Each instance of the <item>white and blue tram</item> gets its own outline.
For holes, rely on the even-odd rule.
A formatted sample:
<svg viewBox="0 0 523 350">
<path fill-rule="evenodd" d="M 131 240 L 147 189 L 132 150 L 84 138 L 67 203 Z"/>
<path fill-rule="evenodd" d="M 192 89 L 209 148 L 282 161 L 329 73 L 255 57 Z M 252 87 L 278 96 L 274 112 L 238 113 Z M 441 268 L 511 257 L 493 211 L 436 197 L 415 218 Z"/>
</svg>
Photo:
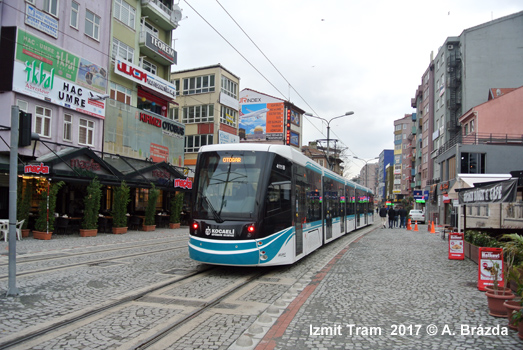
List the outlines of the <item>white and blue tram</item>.
<svg viewBox="0 0 523 350">
<path fill-rule="evenodd" d="M 206 145 L 200 148 L 196 167 L 189 246 L 189 254 L 192 259 L 208 264 L 246 266 L 263 266 L 291 264 L 329 242 L 349 232 L 372 223 L 374 218 L 372 191 L 346 179 L 322 167 L 292 147 L 282 145 L 242 144 Z"/>
</svg>

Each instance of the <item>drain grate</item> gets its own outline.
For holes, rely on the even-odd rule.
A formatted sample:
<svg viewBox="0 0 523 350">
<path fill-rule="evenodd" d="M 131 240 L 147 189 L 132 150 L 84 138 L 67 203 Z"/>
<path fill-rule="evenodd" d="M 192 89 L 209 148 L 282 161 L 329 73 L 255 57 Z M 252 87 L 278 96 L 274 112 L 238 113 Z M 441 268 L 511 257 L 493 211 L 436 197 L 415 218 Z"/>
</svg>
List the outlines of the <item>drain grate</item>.
<svg viewBox="0 0 523 350">
<path fill-rule="evenodd" d="M 279 282 L 280 280 L 280 278 L 272 277 L 263 277 L 265 278 L 261 278 L 258 280 L 265 282 Z"/>
</svg>

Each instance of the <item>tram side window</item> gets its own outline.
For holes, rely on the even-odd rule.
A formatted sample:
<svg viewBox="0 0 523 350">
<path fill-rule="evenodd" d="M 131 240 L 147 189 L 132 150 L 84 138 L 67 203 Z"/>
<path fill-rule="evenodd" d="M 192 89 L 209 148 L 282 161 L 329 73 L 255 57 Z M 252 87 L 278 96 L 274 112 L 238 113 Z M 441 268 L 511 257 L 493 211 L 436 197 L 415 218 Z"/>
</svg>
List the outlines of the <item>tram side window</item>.
<svg viewBox="0 0 523 350">
<path fill-rule="evenodd" d="M 270 216 L 281 211 L 286 211 L 291 209 L 291 184 L 290 180 L 284 177 L 279 174 L 272 172 L 270 181 L 267 193 L 267 199 L 266 210 L 267 216 Z"/>
<path fill-rule="evenodd" d="M 307 203 L 306 201 L 307 209 L 307 222 L 311 222 L 321 220 L 322 216 L 321 211 L 321 201 L 320 203 L 321 195 L 321 175 L 309 169 L 306 169 L 306 175 L 309 183 L 309 187 L 307 190 Z"/>
</svg>

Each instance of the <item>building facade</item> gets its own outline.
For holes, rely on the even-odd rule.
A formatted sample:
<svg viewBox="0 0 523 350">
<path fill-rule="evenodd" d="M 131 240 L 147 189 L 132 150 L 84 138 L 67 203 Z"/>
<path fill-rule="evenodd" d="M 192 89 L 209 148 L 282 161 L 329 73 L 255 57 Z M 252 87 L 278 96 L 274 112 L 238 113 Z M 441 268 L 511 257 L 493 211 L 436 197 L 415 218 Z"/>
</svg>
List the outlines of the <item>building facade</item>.
<svg viewBox="0 0 523 350">
<path fill-rule="evenodd" d="M 171 74 L 171 82 L 180 87 L 177 99 L 177 104 L 173 112 L 173 118 L 185 126 L 184 166 L 194 170 L 196 164 L 197 156 L 200 146 L 223 143 L 239 143 L 238 131 L 239 119 L 239 90 L 240 78 L 219 64 L 211 66 L 198 68 L 175 72 Z"/>
</svg>

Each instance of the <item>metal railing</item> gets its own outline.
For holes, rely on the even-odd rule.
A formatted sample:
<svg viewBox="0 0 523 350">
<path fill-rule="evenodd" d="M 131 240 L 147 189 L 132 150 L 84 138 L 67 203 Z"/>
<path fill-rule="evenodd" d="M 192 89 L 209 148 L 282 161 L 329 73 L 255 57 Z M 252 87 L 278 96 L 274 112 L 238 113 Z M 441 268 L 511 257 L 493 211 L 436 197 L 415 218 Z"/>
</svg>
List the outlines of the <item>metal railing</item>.
<svg viewBox="0 0 523 350">
<path fill-rule="evenodd" d="M 453 147 L 457 144 L 474 145 L 478 144 L 499 145 L 506 145 L 523 146 L 523 135 L 500 134 L 492 133 L 471 133 L 464 136 L 461 134 L 456 135 L 455 137 L 451 139 L 438 149 L 436 157 L 444 153 Z"/>
</svg>

